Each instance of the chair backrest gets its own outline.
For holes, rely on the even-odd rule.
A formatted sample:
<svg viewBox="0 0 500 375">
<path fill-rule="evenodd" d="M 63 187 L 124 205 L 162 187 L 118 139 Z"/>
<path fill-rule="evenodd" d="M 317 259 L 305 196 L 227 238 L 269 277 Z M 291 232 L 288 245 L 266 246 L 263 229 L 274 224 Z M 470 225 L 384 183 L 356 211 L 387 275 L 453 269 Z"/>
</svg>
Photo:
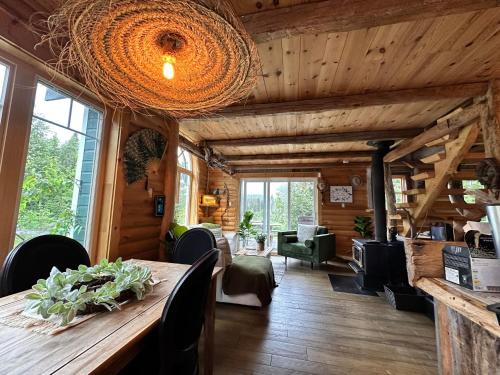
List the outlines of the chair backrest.
<svg viewBox="0 0 500 375">
<path fill-rule="evenodd" d="M 184 233 L 177 241 L 173 252 L 172 261 L 175 263 L 188 264 L 192 264 L 209 251 L 216 247 L 216 241 L 212 232 L 205 228 L 192 228 Z"/>
<path fill-rule="evenodd" d="M 49 276 L 52 267 L 56 267 L 63 272 L 66 268 L 75 269 L 81 264 L 90 266 L 90 260 L 87 252 L 83 246 L 77 241 L 67 237 L 58 235 L 43 235 L 23 242 L 16 247 L 10 252 L 5 260 L 0 277 L 0 296 L 5 296 L 29 289 L 35 284 L 38 279 L 45 278 Z"/>
<path fill-rule="evenodd" d="M 328 228 L 327 228 L 323 226 L 318 226 L 316 233 L 319 235 L 326 234 L 330 233 L 328 232 Z"/>
<path fill-rule="evenodd" d="M 159 344 L 160 374 L 196 374 L 198 366 L 198 342 L 204 320 L 204 314 L 214 267 L 218 259 L 219 251 L 214 248 L 197 260 L 181 278 L 168 299 L 164 308 L 159 329 Z"/>
</svg>

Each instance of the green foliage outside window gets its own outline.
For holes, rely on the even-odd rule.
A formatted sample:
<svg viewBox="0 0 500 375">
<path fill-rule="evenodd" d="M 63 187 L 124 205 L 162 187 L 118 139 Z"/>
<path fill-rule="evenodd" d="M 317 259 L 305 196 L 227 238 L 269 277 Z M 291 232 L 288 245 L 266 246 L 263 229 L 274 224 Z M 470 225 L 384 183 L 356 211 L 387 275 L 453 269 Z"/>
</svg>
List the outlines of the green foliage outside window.
<svg viewBox="0 0 500 375">
<path fill-rule="evenodd" d="M 79 140 L 76 133 L 67 141 L 61 142 L 55 133 L 50 130 L 51 125 L 34 118 L 32 126 L 21 197 L 17 227 L 17 235 L 16 242 L 20 242 L 21 238 L 26 239 L 46 233 L 68 235 L 74 230 L 78 231 L 79 227 L 75 222 L 75 213 L 72 209 L 72 203 L 79 146 Z"/>
</svg>

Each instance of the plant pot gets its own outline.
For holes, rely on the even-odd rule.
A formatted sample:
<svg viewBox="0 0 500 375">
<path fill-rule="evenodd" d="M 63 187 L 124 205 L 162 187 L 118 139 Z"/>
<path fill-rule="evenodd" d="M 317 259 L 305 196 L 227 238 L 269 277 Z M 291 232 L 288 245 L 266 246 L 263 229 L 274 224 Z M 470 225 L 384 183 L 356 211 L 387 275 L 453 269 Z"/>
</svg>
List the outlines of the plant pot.
<svg viewBox="0 0 500 375">
<path fill-rule="evenodd" d="M 263 242 L 258 242 L 257 245 L 257 251 L 264 251 L 264 249 L 265 243 Z"/>
</svg>

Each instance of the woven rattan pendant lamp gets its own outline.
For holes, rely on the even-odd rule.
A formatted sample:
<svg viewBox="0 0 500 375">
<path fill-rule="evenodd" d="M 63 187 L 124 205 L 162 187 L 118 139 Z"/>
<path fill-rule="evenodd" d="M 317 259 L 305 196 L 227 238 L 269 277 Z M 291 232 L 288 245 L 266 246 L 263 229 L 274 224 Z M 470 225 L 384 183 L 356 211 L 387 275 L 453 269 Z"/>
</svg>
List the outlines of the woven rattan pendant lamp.
<svg viewBox="0 0 500 375">
<path fill-rule="evenodd" d="M 228 2 L 222 0 L 65 0 L 47 20 L 47 31 L 42 37 L 59 56 L 58 68 L 65 71 L 76 68 L 87 86 L 107 104 L 114 107 L 127 107 L 135 110 L 154 109 L 164 111 L 175 117 L 194 116 L 214 111 L 246 97 L 253 87 L 259 64 L 255 46 Z"/>
</svg>

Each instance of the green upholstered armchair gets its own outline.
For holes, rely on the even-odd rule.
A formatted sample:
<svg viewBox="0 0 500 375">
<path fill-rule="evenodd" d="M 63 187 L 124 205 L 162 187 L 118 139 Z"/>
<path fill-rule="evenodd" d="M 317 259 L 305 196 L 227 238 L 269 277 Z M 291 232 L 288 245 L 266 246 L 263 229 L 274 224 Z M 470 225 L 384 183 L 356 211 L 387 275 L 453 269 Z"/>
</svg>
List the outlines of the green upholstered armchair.
<svg viewBox="0 0 500 375">
<path fill-rule="evenodd" d="M 310 262 L 312 269 L 314 264 L 318 264 L 335 256 L 335 234 L 329 233 L 327 227 L 319 226 L 316 232 L 317 234 L 310 240 L 306 240 L 304 243 L 298 242 L 297 231 L 292 231 L 278 232 L 278 254 L 284 256 L 285 256 L 285 265 L 288 257 Z"/>
</svg>

